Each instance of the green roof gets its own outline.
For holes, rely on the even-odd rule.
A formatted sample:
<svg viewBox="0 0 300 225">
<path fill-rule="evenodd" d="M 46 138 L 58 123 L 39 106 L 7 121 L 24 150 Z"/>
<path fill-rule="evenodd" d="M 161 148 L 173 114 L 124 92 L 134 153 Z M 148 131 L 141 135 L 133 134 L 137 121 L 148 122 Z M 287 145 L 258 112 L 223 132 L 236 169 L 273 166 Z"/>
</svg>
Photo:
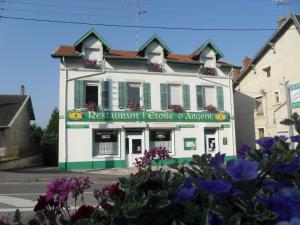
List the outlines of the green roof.
<svg viewBox="0 0 300 225">
<path fill-rule="evenodd" d="M 170 53 L 171 55 L 172 51 L 162 39 L 156 34 L 154 34 L 150 39 L 139 48 L 139 52 L 143 51 L 150 43 L 156 40 L 163 48 L 169 55 Z"/>
<path fill-rule="evenodd" d="M 74 43 L 74 45 L 75 47 L 82 43 L 85 39 L 91 35 L 94 35 L 103 45 L 109 49 L 111 48 L 110 44 L 99 34 L 98 34 L 96 30 L 92 28 L 93 29 L 91 29 L 78 40 Z"/>
<path fill-rule="evenodd" d="M 199 55 L 207 46 L 211 46 L 210 47 L 216 54 L 218 59 L 224 57 L 224 55 L 215 44 L 212 40 L 209 39 L 196 50 L 190 55 L 192 56 Z"/>
</svg>

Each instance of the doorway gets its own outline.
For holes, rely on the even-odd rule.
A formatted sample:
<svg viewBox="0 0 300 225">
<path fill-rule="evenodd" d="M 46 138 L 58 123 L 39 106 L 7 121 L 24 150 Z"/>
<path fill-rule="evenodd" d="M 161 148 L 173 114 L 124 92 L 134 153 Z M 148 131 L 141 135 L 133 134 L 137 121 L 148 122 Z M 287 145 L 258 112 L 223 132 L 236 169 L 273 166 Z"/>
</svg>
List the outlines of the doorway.
<svg viewBox="0 0 300 225">
<path fill-rule="evenodd" d="M 214 155 L 215 154 L 219 151 L 218 140 L 218 135 L 217 129 L 213 129 L 209 128 L 211 129 L 206 129 L 204 130 L 205 146 L 205 153 Z"/>
<path fill-rule="evenodd" d="M 143 134 L 142 130 L 128 130 L 130 131 L 126 131 L 126 159 L 127 165 L 128 167 L 132 167 L 134 166 L 135 158 L 138 158 L 142 156 L 144 152 L 143 148 L 144 144 Z"/>
</svg>

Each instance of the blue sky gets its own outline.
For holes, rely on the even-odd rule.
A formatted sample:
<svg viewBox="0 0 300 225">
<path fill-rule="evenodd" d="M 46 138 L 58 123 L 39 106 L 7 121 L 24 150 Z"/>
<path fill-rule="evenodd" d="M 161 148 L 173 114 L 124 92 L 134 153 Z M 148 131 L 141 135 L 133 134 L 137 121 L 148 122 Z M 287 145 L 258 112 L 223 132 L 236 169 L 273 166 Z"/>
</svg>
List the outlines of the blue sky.
<svg viewBox="0 0 300 225">
<path fill-rule="evenodd" d="M 92 26 L 36 22 L 4 19 L 0 19 L 0 58 L 1 62 L 0 73 L 1 78 L 0 85 L 0 94 L 19 94 L 19 85 L 24 84 L 27 94 L 31 95 L 36 116 L 36 122 L 44 128 L 47 124 L 52 111 L 58 104 L 59 85 L 58 81 L 59 73 L 58 60 L 50 57 L 51 52 L 60 44 L 72 44 L 82 35 L 89 30 Z M 300 0 L 292 0 L 288 6 L 278 6 L 270 0 L 229 0 L 225 1 L 217 0 L 206 1 L 202 0 L 140 0 L 140 8 L 147 13 L 142 15 L 140 21 L 140 25 L 151 26 L 210 28 L 276 28 L 279 16 L 287 16 L 289 12 L 300 13 Z M 0 15 L 8 16 L 56 20 L 77 21 L 97 23 L 132 25 L 136 24 L 135 0 L 54 0 L 50 1 L 44 0 L 7 0 L 3 3 L 0 3 L 0 7 L 5 9 L 0 11 Z M 154 33 L 157 33 L 169 46 L 175 53 L 190 53 L 208 39 L 212 39 L 225 55 L 223 60 L 240 65 L 244 56 L 252 57 L 274 31 L 181 31 L 154 29 L 139 29 L 139 47 Z M 109 42 L 114 49 L 135 50 L 135 29 L 130 29 L 111 27 L 93 26 Z"/>
</svg>

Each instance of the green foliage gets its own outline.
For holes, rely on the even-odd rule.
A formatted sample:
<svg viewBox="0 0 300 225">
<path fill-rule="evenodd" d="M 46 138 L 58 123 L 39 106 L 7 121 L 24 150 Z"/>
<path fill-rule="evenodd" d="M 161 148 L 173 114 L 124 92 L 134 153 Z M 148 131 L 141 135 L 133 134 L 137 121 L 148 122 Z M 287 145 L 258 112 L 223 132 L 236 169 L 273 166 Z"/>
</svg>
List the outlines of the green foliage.
<svg viewBox="0 0 300 225">
<path fill-rule="evenodd" d="M 47 126 L 45 130 L 44 131 L 41 142 L 43 143 L 41 144 L 49 144 L 58 143 L 59 122 L 59 112 L 57 108 L 55 108 L 52 113 L 51 117 Z"/>
<path fill-rule="evenodd" d="M 39 126 L 36 124 L 31 124 L 30 127 L 30 144 L 35 146 L 39 146 L 41 144 L 41 140 L 43 135 L 43 129 Z"/>
</svg>

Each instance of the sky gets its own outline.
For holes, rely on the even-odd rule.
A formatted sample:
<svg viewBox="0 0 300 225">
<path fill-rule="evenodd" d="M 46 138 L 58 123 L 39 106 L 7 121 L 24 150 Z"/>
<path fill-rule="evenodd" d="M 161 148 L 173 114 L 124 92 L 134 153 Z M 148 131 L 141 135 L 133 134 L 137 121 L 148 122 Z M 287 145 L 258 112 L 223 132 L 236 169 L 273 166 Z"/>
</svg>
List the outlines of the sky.
<svg viewBox="0 0 300 225">
<path fill-rule="evenodd" d="M 154 33 L 158 34 L 175 53 L 190 54 L 208 39 L 213 40 L 218 47 L 224 54 L 224 61 L 238 65 L 242 65 L 242 61 L 245 56 L 253 57 L 272 34 L 273 30 L 251 31 L 206 31 L 151 29 L 139 29 L 138 36 L 138 42 L 136 42 L 136 29 L 130 28 L 38 22 L 0 18 L 0 94 L 19 94 L 20 84 L 25 85 L 26 94 L 31 95 L 37 124 L 43 127 L 47 126 L 51 114 L 54 108 L 58 106 L 59 84 L 59 60 L 51 58 L 51 53 L 61 44 L 72 44 L 76 41 L 91 28 L 95 28 L 109 43 L 113 49 L 136 50 L 136 43 L 140 46 Z M 139 0 L 139 7 L 141 12 L 139 24 L 143 26 L 176 27 L 207 28 L 253 28 L 276 29 L 279 16 L 288 16 L 290 12 L 300 13 L 300 0 L 287 1 L 289 4 L 282 5 L 270 0 L 176 0 Z M 19 0 L 5 0 L 0 2 L 0 16 L 82 22 L 107 24 L 136 25 L 136 5 L 138 0 Z M 281 2 L 286 0 L 276 0 Z"/>
</svg>

